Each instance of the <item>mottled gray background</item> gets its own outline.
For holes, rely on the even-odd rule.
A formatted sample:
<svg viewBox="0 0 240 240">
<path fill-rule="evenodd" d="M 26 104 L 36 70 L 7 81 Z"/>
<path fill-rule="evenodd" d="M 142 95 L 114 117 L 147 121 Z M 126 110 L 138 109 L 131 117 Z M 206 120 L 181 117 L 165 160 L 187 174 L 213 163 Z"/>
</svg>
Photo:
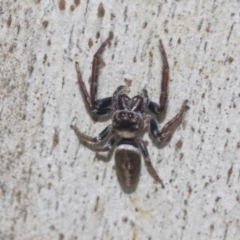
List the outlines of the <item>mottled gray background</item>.
<svg viewBox="0 0 240 240">
<path fill-rule="evenodd" d="M 140 1 L 108 0 L 102 2 L 97 0 L 37 0 L 25 1 L 0 1 L 0 162 L 0 240 L 19 239 L 24 240 L 41 239 L 101 239 L 132 240 L 145 239 L 178 240 L 197 239 L 235 240 L 240 239 L 240 118 L 240 56 L 240 0 L 201 1 L 197 0 Z M 69 125 L 74 121 L 83 132 L 95 137 L 111 120 L 93 121 L 87 111 L 78 87 L 74 62 L 79 60 L 84 80 L 87 84 L 91 73 L 92 56 L 111 31 L 115 37 L 102 56 L 106 65 L 101 71 L 99 91 L 99 97 L 110 96 L 119 84 L 131 84 L 131 97 L 146 86 L 152 99 L 157 101 L 160 92 L 161 58 L 158 47 L 158 40 L 162 38 L 167 54 L 170 67 L 170 78 L 168 108 L 165 118 L 159 123 L 160 127 L 178 112 L 184 99 L 188 99 L 190 108 L 169 142 L 160 146 L 152 141 L 148 133 L 144 135 L 153 164 L 165 183 L 165 190 L 151 178 L 143 164 L 139 183 L 135 192 L 128 194 L 123 191 L 117 180 L 114 167 L 114 154 L 106 157 L 97 154 L 86 145 L 79 142 Z"/>
</svg>

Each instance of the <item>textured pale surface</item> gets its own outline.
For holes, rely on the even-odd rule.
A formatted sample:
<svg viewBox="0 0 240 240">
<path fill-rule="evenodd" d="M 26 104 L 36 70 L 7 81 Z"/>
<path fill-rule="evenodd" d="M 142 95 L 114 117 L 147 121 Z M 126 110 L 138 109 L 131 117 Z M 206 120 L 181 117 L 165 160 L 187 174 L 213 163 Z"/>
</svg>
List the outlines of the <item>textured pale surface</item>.
<svg viewBox="0 0 240 240">
<path fill-rule="evenodd" d="M 0 173 L 0 239 L 41 239 L 159 239 L 164 240 L 207 239 L 240 240 L 240 83 L 239 79 L 240 33 L 239 27 L 240 9 L 240 2 L 236 0 L 224 1 L 176 0 L 162 1 L 126 1 L 112 0 L 100 2 L 95 0 L 83 1 L 78 0 L 66 1 L 34 0 L 36 1 L 2 1 L 0 5 L 1 22 L 0 35 L 0 156 L 1 160 Z M 160 126 L 174 116 L 179 109 L 184 99 L 188 99 L 190 109 L 186 114 L 183 122 L 175 132 L 171 140 L 163 146 L 153 143 L 148 134 L 143 137 L 149 142 L 148 146 L 152 161 L 165 184 L 165 189 L 153 181 L 143 163 L 139 184 L 134 193 L 126 194 L 119 185 L 115 174 L 113 153 L 106 161 L 87 146 L 80 143 L 73 131 L 69 127 L 73 120 L 84 133 L 95 136 L 110 122 L 94 122 L 88 114 L 78 87 L 74 62 L 79 61 L 85 82 L 87 83 L 91 72 L 91 58 L 111 29 L 114 34 L 112 44 L 103 54 L 105 65 L 100 76 L 99 97 L 110 96 L 119 84 L 125 84 L 126 79 L 132 80 L 131 96 L 146 86 L 152 99 L 157 101 L 159 95 L 161 60 L 157 40 L 162 39 L 168 56 L 171 73 L 167 114 L 163 122 L 159 122 Z"/>
</svg>

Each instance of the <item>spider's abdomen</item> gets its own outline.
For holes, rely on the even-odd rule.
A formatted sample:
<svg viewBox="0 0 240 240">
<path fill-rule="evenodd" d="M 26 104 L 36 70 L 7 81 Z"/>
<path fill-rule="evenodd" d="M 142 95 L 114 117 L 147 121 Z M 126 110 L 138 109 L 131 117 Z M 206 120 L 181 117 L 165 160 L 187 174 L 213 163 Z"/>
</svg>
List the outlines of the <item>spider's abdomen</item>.
<svg viewBox="0 0 240 240">
<path fill-rule="evenodd" d="M 124 185 L 128 187 L 134 186 L 136 184 L 139 177 L 141 164 L 141 154 L 139 149 L 136 143 L 133 139 L 122 139 L 119 143 L 116 149 L 115 156 L 115 158 L 116 170 L 119 181 Z"/>
</svg>

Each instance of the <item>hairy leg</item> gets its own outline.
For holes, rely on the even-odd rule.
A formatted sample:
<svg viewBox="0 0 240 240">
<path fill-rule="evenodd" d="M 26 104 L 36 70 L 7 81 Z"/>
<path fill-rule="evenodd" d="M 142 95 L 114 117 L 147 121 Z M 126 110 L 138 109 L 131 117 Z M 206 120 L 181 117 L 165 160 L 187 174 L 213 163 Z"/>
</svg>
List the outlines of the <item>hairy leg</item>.
<svg viewBox="0 0 240 240">
<path fill-rule="evenodd" d="M 113 136 L 108 140 L 108 141 L 106 145 L 103 147 L 95 146 L 95 150 L 100 152 L 104 152 L 109 151 L 112 147 L 116 140 Z"/>
<path fill-rule="evenodd" d="M 151 100 L 148 105 L 149 110 L 156 114 L 158 114 L 164 112 L 166 108 L 166 104 L 168 95 L 167 91 L 168 91 L 169 73 L 169 67 L 167 58 L 165 50 L 161 40 L 159 40 L 159 46 L 162 58 L 162 74 L 161 87 L 161 91 L 159 101 L 159 105 Z"/>
<path fill-rule="evenodd" d="M 154 179 L 161 184 L 162 188 L 164 188 L 164 186 L 163 182 L 159 176 L 157 172 L 153 166 L 151 162 L 147 148 L 143 140 L 142 139 L 138 139 L 137 142 L 139 145 L 141 150 L 144 157 L 145 163 L 149 172 Z"/>
<path fill-rule="evenodd" d="M 105 48 L 112 38 L 112 37 L 111 33 L 108 38 L 104 41 L 98 50 L 95 54 L 93 58 L 92 67 L 92 73 L 90 87 L 90 95 L 88 92 L 86 88 L 86 86 L 82 79 L 81 71 L 80 70 L 79 64 L 77 61 L 75 65 L 77 73 L 80 90 L 81 91 L 89 109 L 90 109 L 95 113 L 99 115 L 103 115 L 109 113 L 113 109 L 110 107 L 112 103 L 112 97 L 109 97 L 101 99 L 97 99 L 97 95 L 98 75 L 99 67 L 101 54 L 102 54 Z"/>
<path fill-rule="evenodd" d="M 175 117 L 165 124 L 163 128 L 159 131 L 156 120 L 155 119 L 151 117 L 150 120 L 150 130 L 153 136 L 159 141 L 161 141 L 170 137 L 173 131 L 179 122 L 179 121 L 183 115 L 186 109 L 187 100 L 185 101 L 184 101 L 181 108 L 179 112 Z"/>
<path fill-rule="evenodd" d="M 75 126 L 74 125 L 70 125 L 70 126 L 75 132 L 79 139 L 80 140 L 84 140 L 90 142 L 96 143 L 100 143 L 110 132 L 112 128 L 112 125 L 107 126 L 104 130 L 100 132 L 100 134 L 96 137 L 91 137 L 80 132 L 80 130 Z"/>
</svg>

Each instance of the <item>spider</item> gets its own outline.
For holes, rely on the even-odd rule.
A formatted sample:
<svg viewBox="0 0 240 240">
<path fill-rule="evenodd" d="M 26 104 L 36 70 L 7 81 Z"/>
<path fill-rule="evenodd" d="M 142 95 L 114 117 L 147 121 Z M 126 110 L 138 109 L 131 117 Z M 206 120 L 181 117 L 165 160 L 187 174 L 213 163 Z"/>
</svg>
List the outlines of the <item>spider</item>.
<svg viewBox="0 0 240 240">
<path fill-rule="evenodd" d="M 78 129 L 77 126 L 71 125 L 71 127 L 75 132 L 78 138 L 90 142 L 95 143 L 95 150 L 101 152 L 109 151 L 116 141 L 117 143 L 115 154 L 115 163 L 117 176 L 121 184 L 127 187 L 135 186 L 139 178 L 141 162 L 141 153 L 143 155 L 147 169 L 154 179 L 161 184 L 164 189 L 164 185 L 152 164 L 149 155 L 145 142 L 141 139 L 145 129 L 148 128 L 153 136 L 158 141 L 162 141 L 169 138 L 181 118 L 187 107 L 187 100 L 184 101 L 180 110 L 173 119 L 166 123 L 160 131 L 156 121 L 152 116 L 147 114 L 148 111 L 154 114 L 158 115 L 165 112 L 168 94 L 167 93 L 169 78 L 169 68 L 166 54 L 161 40 L 159 40 L 159 47 L 162 58 L 162 71 L 161 90 L 159 104 L 150 100 L 146 89 L 143 89 L 140 94 L 130 98 L 127 94 L 128 88 L 124 86 L 119 86 L 112 96 L 101 99 L 97 99 L 98 74 L 101 54 L 112 39 L 111 34 L 102 44 L 93 57 L 92 68 L 92 73 L 90 87 L 90 95 L 88 92 L 82 78 L 78 62 L 75 63 L 80 90 L 89 109 L 95 114 L 99 115 L 112 114 L 112 123 L 103 130 L 95 137 L 87 136 Z M 108 137 L 108 141 L 104 147 L 98 145 Z"/>
</svg>

